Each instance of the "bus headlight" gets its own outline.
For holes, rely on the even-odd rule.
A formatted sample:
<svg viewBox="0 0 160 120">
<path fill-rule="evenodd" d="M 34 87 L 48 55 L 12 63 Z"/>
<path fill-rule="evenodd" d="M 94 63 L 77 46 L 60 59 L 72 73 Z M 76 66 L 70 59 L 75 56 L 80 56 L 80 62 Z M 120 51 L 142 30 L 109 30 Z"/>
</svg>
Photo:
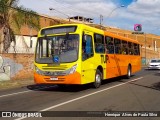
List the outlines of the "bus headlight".
<svg viewBox="0 0 160 120">
<path fill-rule="evenodd" d="M 70 68 L 70 70 L 69 74 L 73 74 L 76 70 L 77 66 L 77 64 L 73 66 Z"/>
<path fill-rule="evenodd" d="M 35 68 L 36 73 L 40 74 L 41 75 L 45 74 L 44 73 L 44 72 L 40 70 L 36 65 Z"/>
<path fill-rule="evenodd" d="M 77 65 L 77 64 L 73 66 L 69 69 L 65 71 L 64 72 L 65 75 L 72 74 L 76 71 Z"/>
</svg>

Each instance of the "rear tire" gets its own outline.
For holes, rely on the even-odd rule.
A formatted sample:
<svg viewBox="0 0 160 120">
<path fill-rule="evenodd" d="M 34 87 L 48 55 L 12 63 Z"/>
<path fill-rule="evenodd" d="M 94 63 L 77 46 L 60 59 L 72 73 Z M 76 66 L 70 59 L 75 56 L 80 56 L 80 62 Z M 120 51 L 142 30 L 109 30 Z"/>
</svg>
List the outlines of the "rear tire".
<svg viewBox="0 0 160 120">
<path fill-rule="evenodd" d="M 131 76 L 132 71 L 131 70 L 131 66 L 129 64 L 127 71 L 126 79 L 127 78 L 128 80 Z"/>
<path fill-rule="evenodd" d="M 95 78 L 95 80 L 93 84 L 94 89 L 95 88 L 99 88 L 101 86 L 102 78 L 102 74 L 98 68 L 96 71 Z"/>
</svg>

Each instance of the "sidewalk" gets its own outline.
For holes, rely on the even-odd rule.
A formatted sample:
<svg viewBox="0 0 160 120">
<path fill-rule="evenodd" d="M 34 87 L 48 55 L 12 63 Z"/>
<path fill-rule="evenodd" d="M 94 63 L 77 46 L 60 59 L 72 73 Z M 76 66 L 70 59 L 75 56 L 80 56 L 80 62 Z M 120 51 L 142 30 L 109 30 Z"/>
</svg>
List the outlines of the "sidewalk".
<svg viewBox="0 0 160 120">
<path fill-rule="evenodd" d="M 31 79 L 16 80 L 2 81 L 0 81 L 0 90 L 3 90 L 13 88 L 24 87 L 25 86 L 34 84 L 34 82 L 33 78 L 29 78 Z"/>
</svg>

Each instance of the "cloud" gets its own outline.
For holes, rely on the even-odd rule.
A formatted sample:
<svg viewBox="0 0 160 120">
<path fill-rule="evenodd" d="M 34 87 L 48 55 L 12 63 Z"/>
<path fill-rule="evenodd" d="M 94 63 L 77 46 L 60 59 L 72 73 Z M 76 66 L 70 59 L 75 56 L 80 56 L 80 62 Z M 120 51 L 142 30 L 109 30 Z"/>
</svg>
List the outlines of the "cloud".
<svg viewBox="0 0 160 120">
<path fill-rule="evenodd" d="M 57 9 L 61 9 L 59 10 L 64 11 L 65 9 L 65 13 L 71 15 L 69 16 L 81 15 L 79 16 L 94 17 L 99 17 L 100 14 L 104 14 L 102 15 L 107 16 L 111 11 L 111 10 L 115 8 L 117 6 L 112 2 L 110 1 L 112 0 L 73 0 L 75 1 L 71 0 L 62 0 L 60 1 L 56 0 L 56 3 L 55 8 Z M 51 4 L 51 0 L 46 0 L 49 1 Z"/>
<path fill-rule="evenodd" d="M 154 27 L 158 25 L 160 25 L 159 20 L 160 14 L 160 10 L 159 3 L 160 5 L 160 0 L 136 0 L 138 1 L 134 2 L 128 6 L 127 10 L 123 12 L 126 13 L 121 15 L 123 18 L 126 18 L 130 20 L 137 21 L 138 23 L 138 21 L 145 25 L 150 25 Z"/>
<path fill-rule="evenodd" d="M 157 12 L 160 12 L 160 6 L 159 8 L 160 2 L 160 0 L 137 0 L 137 2 L 133 2 L 128 8 L 130 11 L 138 14 L 149 15 L 157 14 Z"/>
<path fill-rule="evenodd" d="M 113 14 L 109 19 L 107 23 L 109 23 L 109 25 L 116 25 L 121 28 L 124 29 L 134 30 L 133 29 L 133 25 L 137 23 L 138 23 L 142 24 L 143 30 L 144 32 L 151 33 L 159 34 L 158 27 L 159 26 L 160 26 L 159 18 L 160 16 L 160 7 L 159 9 L 160 0 L 137 0 L 133 2 L 125 8 L 124 9 L 120 9 L 116 10 Z"/>
<path fill-rule="evenodd" d="M 102 1 L 103 2 L 105 0 L 61 0 L 61 3 L 68 3 L 66 4 L 70 3 L 68 4 L 81 3 L 81 2 L 83 3 L 90 2 L 90 3 L 94 2 L 92 3 L 97 2 L 101 2 Z M 54 1 L 58 1 L 60 0 L 56 0 Z M 108 1 L 109 0 L 107 0 L 107 1 Z"/>
<path fill-rule="evenodd" d="M 80 13 L 81 11 L 81 15 L 91 17 L 96 17 L 102 14 L 103 16 L 107 16 L 111 11 L 114 7 L 115 9 L 115 5 L 111 3 L 105 4 L 107 3 L 97 2 L 91 2 L 93 3 L 86 2 L 88 3 L 83 4 L 85 3 L 80 3 L 75 5 L 75 7 Z"/>
<path fill-rule="evenodd" d="M 156 26 L 160 25 L 159 21 L 160 13 L 160 9 L 159 4 L 160 6 L 160 0 L 132 0 L 132 3 L 128 4 L 129 5 L 124 8 L 118 8 L 118 6 L 124 1 L 122 0 L 45 0 L 41 1 L 37 0 L 20 0 L 20 3 L 27 7 L 37 11 L 40 13 L 45 14 L 52 16 L 57 16 L 61 17 L 66 18 L 65 14 L 69 16 L 77 16 L 77 15 L 81 16 L 94 18 L 94 20 L 97 24 L 99 21 L 99 16 L 103 14 L 104 19 L 103 23 L 107 25 L 117 25 L 115 26 L 120 27 L 123 29 L 131 29 L 134 23 L 138 23 L 142 24 L 144 28 L 143 30 L 149 30 L 149 28 L 153 27 L 153 30 Z M 49 11 L 50 6 L 58 11 Z M 122 27 L 125 26 L 125 28 Z"/>
</svg>

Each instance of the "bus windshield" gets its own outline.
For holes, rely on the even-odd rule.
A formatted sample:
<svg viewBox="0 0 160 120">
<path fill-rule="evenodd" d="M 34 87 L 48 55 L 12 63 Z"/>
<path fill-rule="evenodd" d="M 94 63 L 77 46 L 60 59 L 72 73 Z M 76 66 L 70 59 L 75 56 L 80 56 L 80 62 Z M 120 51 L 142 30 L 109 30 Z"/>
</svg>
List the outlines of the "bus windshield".
<svg viewBox="0 0 160 120">
<path fill-rule="evenodd" d="M 38 40 L 36 50 L 36 62 L 39 63 L 60 63 L 73 62 L 77 60 L 78 58 L 78 53 L 79 39 L 79 35 L 77 34 L 65 34 L 67 35 L 62 35 L 50 36 L 42 37 L 38 38 Z"/>
</svg>

